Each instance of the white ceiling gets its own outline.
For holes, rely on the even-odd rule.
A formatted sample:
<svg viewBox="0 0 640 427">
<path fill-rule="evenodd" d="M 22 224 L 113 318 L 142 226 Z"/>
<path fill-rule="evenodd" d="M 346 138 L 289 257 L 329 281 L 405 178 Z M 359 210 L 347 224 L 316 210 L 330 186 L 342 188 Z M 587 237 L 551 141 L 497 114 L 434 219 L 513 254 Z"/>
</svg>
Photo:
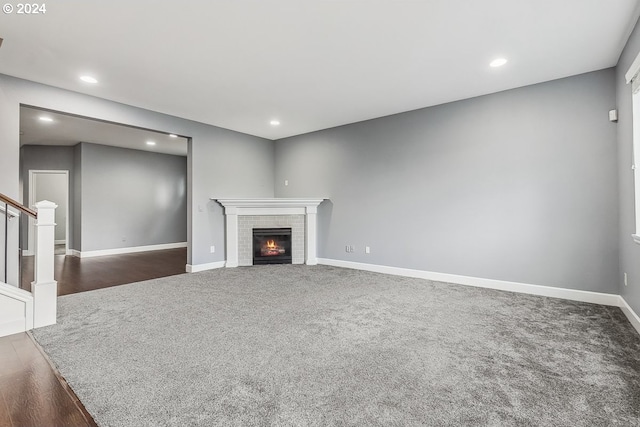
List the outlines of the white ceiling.
<svg viewBox="0 0 640 427">
<path fill-rule="evenodd" d="M 67 0 L 46 3 L 46 15 L 34 16 L 0 13 L 0 37 L 5 38 L 0 51 L 0 73 L 11 75 L 271 139 L 275 139 L 564 77 L 614 66 L 639 13 L 638 0 L 216 0 L 209 1 L 127 0 L 94 1 Z M 503 68 L 491 69 L 487 64 L 497 56 L 504 56 L 510 60 Z M 79 74 L 93 74 L 100 82 L 92 86 L 78 80 Z M 279 128 L 268 125 L 273 117 L 281 121 Z"/>
<path fill-rule="evenodd" d="M 26 107 L 20 107 L 20 145 L 46 145 L 69 146 L 75 145 L 80 142 L 85 142 L 153 152 L 183 156 L 187 156 L 187 139 L 182 137 L 171 137 L 167 134 L 73 116 Z M 53 121 L 41 121 L 40 117 L 49 118 Z M 157 143 L 152 146 L 148 145 L 147 140 Z"/>
</svg>

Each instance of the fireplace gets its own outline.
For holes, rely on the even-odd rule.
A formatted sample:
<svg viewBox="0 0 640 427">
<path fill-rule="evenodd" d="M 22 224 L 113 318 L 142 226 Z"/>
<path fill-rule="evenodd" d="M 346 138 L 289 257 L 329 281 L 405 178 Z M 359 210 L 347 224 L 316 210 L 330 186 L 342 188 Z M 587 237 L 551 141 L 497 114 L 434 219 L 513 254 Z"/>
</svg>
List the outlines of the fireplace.
<svg viewBox="0 0 640 427">
<path fill-rule="evenodd" d="M 291 264 L 298 264 L 317 265 L 318 261 L 316 249 L 317 233 L 317 207 L 324 199 L 263 198 L 255 199 L 217 199 L 211 198 L 224 207 L 225 218 L 226 256 L 225 266 L 229 268 L 254 265 L 253 228 L 291 228 Z"/>
<path fill-rule="evenodd" d="M 272 264 L 292 264 L 292 241 L 291 243 L 292 233 L 291 228 L 253 228 L 253 265 Z"/>
</svg>

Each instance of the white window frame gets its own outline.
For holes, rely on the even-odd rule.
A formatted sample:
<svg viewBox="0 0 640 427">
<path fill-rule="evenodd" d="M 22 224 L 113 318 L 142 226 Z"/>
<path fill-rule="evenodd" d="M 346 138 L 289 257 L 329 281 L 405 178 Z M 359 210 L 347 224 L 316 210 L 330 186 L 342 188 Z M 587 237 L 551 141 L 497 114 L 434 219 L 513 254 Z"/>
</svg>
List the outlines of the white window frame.
<svg viewBox="0 0 640 427">
<path fill-rule="evenodd" d="M 632 167 L 634 174 L 635 211 L 635 234 L 632 234 L 633 240 L 640 245 L 640 52 L 632 64 L 625 76 L 627 83 L 632 83 L 632 116 L 633 138 L 633 163 Z"/>
</svg>

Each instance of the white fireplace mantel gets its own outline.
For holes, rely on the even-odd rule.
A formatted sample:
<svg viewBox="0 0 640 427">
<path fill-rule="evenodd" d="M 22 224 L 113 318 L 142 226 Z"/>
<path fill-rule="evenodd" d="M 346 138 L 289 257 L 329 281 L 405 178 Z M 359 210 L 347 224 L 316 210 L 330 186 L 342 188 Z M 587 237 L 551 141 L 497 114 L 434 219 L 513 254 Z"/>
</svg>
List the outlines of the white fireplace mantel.
<svg viewBox="0 0 640 427">
<path fill-rule="evenodd" d="M 317 265 L 316 245 L 317 239 L 317 206 L 326 199 L 320 198 L 309 199 L 279 198 L 241 199 L 223 199 L 211 198 L 219 203 L 225 208 L 226 224 L 226 267 L 238 267 L 238 216 L 247 215 L 305 215 L 305 264 L 310 265 Z"/>
</svg>

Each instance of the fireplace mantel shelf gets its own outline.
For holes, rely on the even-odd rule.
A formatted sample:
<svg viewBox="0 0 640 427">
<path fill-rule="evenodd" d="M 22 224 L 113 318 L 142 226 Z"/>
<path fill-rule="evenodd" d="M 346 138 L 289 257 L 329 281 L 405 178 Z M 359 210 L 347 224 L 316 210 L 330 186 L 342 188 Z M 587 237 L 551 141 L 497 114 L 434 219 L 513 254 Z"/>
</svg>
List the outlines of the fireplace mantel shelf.
<svg viewBox="0 0 640 427">
<path fill-rule="evenodd" d="M 224 207 L 226 219 L 226 267 L 238 267 L 238 216 L 269 215 L 305 215 L 305 264 L 310 265 L 317 265 L 316 246 L 316 226 L 317 206 L 326 199 L 322 198 L 237 198 L 221 199 L 212 197 L 211 200 L 215 200 Z"/>
<path fill-rule="evenodd" d="M 322 198 L 247 198 L 221 199 L 211 198 L 222 205 L 225 209 L 236 208 L 241 212 L 245 209 L 253 210 L 258 209 L 298 209 L 315 208 L 326 199 Z M 248 215 L 254 215 L 254 213 L 245 213 Z M 246 214 L 244 213 L 237 213 L 240 214 Z"/>
</svg>

